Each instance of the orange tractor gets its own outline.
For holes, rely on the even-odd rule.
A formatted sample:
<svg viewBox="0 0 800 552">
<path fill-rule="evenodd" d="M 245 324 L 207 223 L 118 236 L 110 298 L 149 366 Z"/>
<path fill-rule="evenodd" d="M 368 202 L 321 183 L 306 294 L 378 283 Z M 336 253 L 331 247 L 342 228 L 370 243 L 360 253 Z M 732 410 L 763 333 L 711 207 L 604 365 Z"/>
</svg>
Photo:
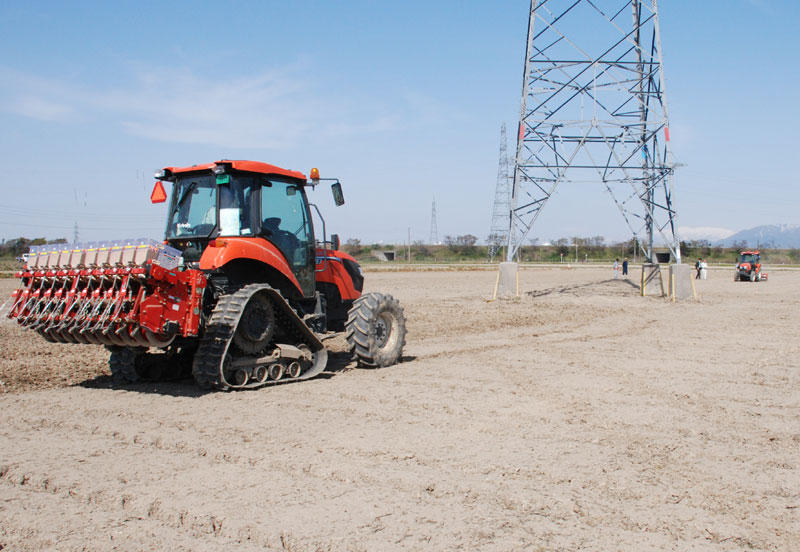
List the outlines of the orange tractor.
<svg viewBox="0 0 800 552">
<path fill-rule="evenodd" d="M 760 251 L 756 250 L 752 251 L 741 251 L 738 261 L 735 268 L 734 281 L 749 281 L 754 282 L 768 279 L 768 274 L 763 272 L 760 260 Z"/>
<path fill-rule="evenodd" d="M 384 367 L 400 360 L 407 330 L 403 310 L 392 296 L 374 292 L 362 294 L 363 276 L 356 259 L 339 250 L 338 235 L 327 239 L 324 220 L 316 206 L 308 202 L 306 190 L 320 184 L 319 172 L 312 168 L 310 180 L 304 174 L 260 162 L 223 160 L 203 165 L 165 168 L 158 173 L 151 200 L 158 203 L 167 199 L 164 183 L 173 184 L 164 242 L 137 240 L 31 248 L 8 316 L 53 342 L 103 344 L 111 351 L 109 365 L 114 379 L 121 382 L 179 377 L 190 372 L 200 387 L 222 389 L 258 387 L 284 381 L 308 379 L 324 371 L 329 353 L 323 342 L 335 332 L 345 332 L 350 348 L 361 365 Z M 341 185 L 337 179 L 329 179 L 336 206 L 344 203 Z M 312 208 L 322 223 L 322 240 L 315 241 Z"/>
</svg>

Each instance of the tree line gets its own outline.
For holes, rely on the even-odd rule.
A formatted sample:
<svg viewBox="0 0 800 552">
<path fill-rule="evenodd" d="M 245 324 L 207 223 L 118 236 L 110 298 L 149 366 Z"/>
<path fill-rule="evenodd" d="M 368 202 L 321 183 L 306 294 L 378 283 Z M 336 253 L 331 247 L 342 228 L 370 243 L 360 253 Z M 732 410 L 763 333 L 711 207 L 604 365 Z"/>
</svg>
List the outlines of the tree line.
<svg viewBox="0 0 800 552">
<path fill-rule="evenodd" d="M 478 245 L 478 237 L 471 234 L 444 236 L 441 244 L 430 244 L 418 241 L 408 244 L 387 245 L 383 244 L 363 244 L 359 238 L 350 238 L 341 246 L 345 251 L 362 260 L 373 258 L 372 251 L 396 250 L 398 259 L 408 259 L 409 254 L 413 262 L 440 262 L 463 261 L 482 262 L 489 260 L 490 246 L 494 245 L 496 253 L 493 261 L 503 260 L 505 241 L 489 238 L 486 245 Z M 616 258 L 641 259 L 641 252 L 633 239 L 621 242 L 607 243 L 605 237 L 600 235 L 587 237 L 560 237 L 541 244 L 539 238 L 532 238 L 520 248 L 520 261 L 525 262 L 590 262 L 611 261 Z M 734 262 L 739 251 L 749 248 L 745 242 L 734 243 L 730 248 L 712 244 L 707 240 L 680 241 L 681 254 L 686 262 L 701 257 L 710 262 Z M 67 243 L 65 238 L 52 239 L 19 237 L 0 242 L 0 257 L 18 257 L 27 252 L 30 246 Z M 782 263 L 800 263 L 800 249 L 776 249 L 778 248 L 761 246 L 762 256 L 767 262 Z"/>
<path fill-rule="evenodd" d="M 359 238 L 349 238 L 343 246 L 344 250 L 363 261 L 373 259 L 372 251 L 395 250 L 397 260 L 410 260 L 414 262 L 440 262 L 463 261 L 479 262 L 504 260 L 505 241 L 489 238 L 486 245 L 478 245 L 478 237 L 470 234 L 452 236 L 446 235 L 440 244 L 431 244 L 416 240 L 410 244 L 363 244 Z M 615 258 L 642 261 L 642 251 L 634 239 L 608 243 L 603 235 L 583 237 L 578 236 L 555 238 L 543 243 L 539 238 L 532 238 L 520 248 L 519 255 L 521 262 L 613 262 Z M 701 257 L 710 262 L 721 263 L 734 263 L 740 250 L 747 249 L 747 244 L 743 242 L 727 247 L 712 245 L 708 240 L 691 240 L 680 242 L 681 255 L 685 262 Z M 767 249 L 762 247 L 762 257 L 769 262 L 782 263 L 800 263 L 800 249 Z M 495 253 L 494 258 L 488 256 L 493 249 Z"/>
<path fill-rule="evenodd" d="M 0 244 L 0 257 L 18 257 L 28 252 L 30 246 L 68 243 L 67 238 L 60 238 L 52 240 L 48 240 L 44 238 L 32 238 L 21 237 L 13 239 L 3 240 Z"/>
</svg>

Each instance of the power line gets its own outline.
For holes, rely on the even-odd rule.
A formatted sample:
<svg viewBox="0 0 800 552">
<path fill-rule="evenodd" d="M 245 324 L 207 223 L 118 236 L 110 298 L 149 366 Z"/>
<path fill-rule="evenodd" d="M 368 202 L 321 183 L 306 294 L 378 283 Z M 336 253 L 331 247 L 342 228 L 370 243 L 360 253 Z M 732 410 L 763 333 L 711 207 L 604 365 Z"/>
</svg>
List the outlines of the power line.
<svg viewBox="0 0 800 552">
<path fill-rule="evenodd" d="M 59 219 L 74 220 L 75 214 L 68 211 L 50 211 L 33 209 L 11 208 L 3 208 L 0 205 L 0 212 L 3 216 L 22 217 L 29 219 L 33 216 L 45 217 L 50 218 Z M 88 220 L 101 220 L 116 221 L 121 219 L 142 220 L 163 220 L 163 216 L 155 214 L 136 214 L 134 213 L 106 214 L 90 212 L 81 214 L 81 218 Z"/>
<path fill-rule="evenodd" d="M 59 225 L 43 224 L 18 222 L 10 222 L 0 221 L 0 226 L 9 227 L 14 227 L 21 226 L 37 228 L 46 228 L 57 229 L 74 230 L 74 225 Z M 86 230 L 107 230 L 112 231 L 129 228 L 129 226 L 110 226 L 106 227 L 100 226 L 81 226 Z M 130 226 L 131 229 L 134 226 Z"/>
</svg>

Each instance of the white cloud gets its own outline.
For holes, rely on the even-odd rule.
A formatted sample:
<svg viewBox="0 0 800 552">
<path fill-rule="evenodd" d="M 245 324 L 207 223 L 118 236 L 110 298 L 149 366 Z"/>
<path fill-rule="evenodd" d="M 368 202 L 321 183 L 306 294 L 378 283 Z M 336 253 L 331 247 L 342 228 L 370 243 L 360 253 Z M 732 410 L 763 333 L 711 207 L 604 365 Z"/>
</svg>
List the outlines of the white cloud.
<svg viewBox="0 0 800 552">
<path fill-rule="evenodd" d="M 70 99 L 71 93 L 61 83 L 6 69 L 0 66 L 0 110 L 45 122 L 67 122 L 76 120 L 77 116 L 74 104 Z"/>
<path fill-rule="evenodd" d="M 716 227 L 693 227 L 683 226 L 678 228 L 678 235 L 684 240 L 707 240 L 711 241 L 722 240 L 732 235 L 737 232 L 726 228 Z"/>
<path fill-rule="evenodd" d="M 55 79 L 46 79 L 0 68 L 0 80 L 15 84 L 0 88 L 0 109 L 34 119 L 57 122 L 98 119 L 119 125 L 129 133 L 157 141 L 203 144 L 234 148 L 258 148 L 281 149 L 317 138 L 327 139 L 361 133 L 396 129 L 404 119 L 395 113 L 397 106 L 391 106 L 360 98 L 338 97 L 331 93 L 331 87 L 311 82 L 300 75 L 297 69 L 279 69 L 246 76 L 230 75 L 223 71 L 200 75 L 168 68 L 142 70 L 132 75 L 132 84 L 114 86 L 101 91 Z"/>
<path fill-rule="evenodd" d="M 769 0 L 746 0 L 746 3 L 756 8 L 761 10 L 765 13 L 770 14 L 775 14 L 775 7 L 773 3 Z"/>
<path fill-rule="evenodd" d="M 293 143 L 312 128 L 312 120 L 320 106 L 313 107 L 314 99 L 309 91 L 283 75 L 270 73 L 249 77 L 233 78 L 219 75 L 201 76 L 185 73 L 166 72 L 167 78 L 155 78 L 151 75 L 139 75 L 134 90 L 116 90 L 98 101 L 103 109 L 119 114 L 124 127 L 133 134 L 160 141 L 210 144 L 232 147 L 255 147 L 278 148 L 287 143 Z"/>
<path fill-rule="evenodd" d="M 47 122 L 67 122 L 73 119 L 75 114 L 74 110 L 71 106 L 38 97 L 30 96 L 18 98 L 11 105 L 12 111 L 24 116 Z"/>
</svg>

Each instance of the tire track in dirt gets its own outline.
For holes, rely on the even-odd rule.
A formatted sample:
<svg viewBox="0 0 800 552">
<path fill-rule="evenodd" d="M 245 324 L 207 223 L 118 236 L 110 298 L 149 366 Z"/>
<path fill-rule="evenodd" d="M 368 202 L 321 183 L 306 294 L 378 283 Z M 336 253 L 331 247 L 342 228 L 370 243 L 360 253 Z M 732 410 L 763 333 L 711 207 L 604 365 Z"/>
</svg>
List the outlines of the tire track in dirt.
<svg viewBox="0 0 800 552">
<path fill-rule="evenodd" d="M 55 498 L 55 510 L 66 511 L 76 508 L 90 511 L 93 517 L 107 517 L 106 533 L 111 531 L 114 521 L 121 526 L 133 520 L 146 521 L 157 521 L 160 529 L 166 527 L 182 534 L 184 544 L 189 544 L 189 550 L 194 549 L 198 541 L 204 541 L 209 535 L 219 541 L 219 545 L 225 544 L 232 545 L 253 544 L 255 548 L 263 546 L 275 546 L 270 539 L 262 538 L 258 542 L 244 543 L 236 534 L 229 536 L 223 534 L 224 519 L 211 514 L 198 514 L 185 510 L 171 510 L 163 507 L 160 498 L 142 503 L 129 493 L 122 494 L 87 492 L 73 486 L 64 488 L 52 483 L 49 478 L 37 478 L 28 473 L 0 469 L 0 482 L 15 491 L 18 498 L 24 498 L 26 502 L 31 501 L 31 493 L 49 497 L 43 501 L 51 509 Z M 35 542 L 18 543 L 24 548 L 37 549 Z M 40 544 L 46 544 L 47 540 L 41 540 Z M 66 503 L 72 503 L 71 507 L 66 507 Z M 103 549 L 103 545 L 96 548 Z"/>
<path fill-rule="evenodd" d="M 102 496 L 98 496 L 89 491 L 83 491 L 71 484 L 69 492 L 70 496 L 82 499 L 88 494 L 87 502 L 101 504 L 116 503 L 118 497 L 113 497 L 104 501 L 101 500 Z M 338 479 L 348 485 L 354 482 L 333 473 L 326 473 L 318 474 L 311 470 L 304 470 L 304 475 L 318 477 L 325 480 Z M 348 451 L 347 449 L 340 449 L 344 460 L 352 461 L 353 457 L 361 455 L 368 459 L 371 465 L 376 455 L 367 451 L 359 452 Z M 386 483 L 386 477 L 379 474 L 372 478 L 365 477 L 363 471 L 360 479 L 363 484 L 371 485 L 381 483 Z M 397 484 L 392 484 L 393 492 L 405 492 L 412 495 L 420 491 L 417 484 L 404 488 Z M 126 504 L 135 502 L 135 497 L 128 494 L 122 496 L 121 501 Z M 152 504 L 147 505 L 148 518 L 159 519 L 153 512 Z M 37 479 L 36 475 L 28 473 L 22 476 L 23 480 L 31 481 Z M 147 456 L 150 462 L 163 464 L 164 462 L 151 454 Z M 96 428 L 84 427 L 83 431 L 87 434 L 97 435 Z M 56 434 L 63 428 L 64 424 L 52 424 Z M 65 487 L 51 481 L 49 484 L 54 490 Z M 162 450 L 158 443 L 149 442 L 149 446 Z M 169 511 L 168 519 L 175 519 L 175 511 Z M 34 424 L 39 429 L 45 429 L 45 424 Z M 111 433 L 113 438 L 119 438 L 118 432 Z M 144 506 L 140 506 L 138 515 L 141 515 Z M 146 439 L 140 441 L 144 446 L 148 444 Z M 79 426 L 71 424 L 72 429 L 77 430 Z M 167 511 L 164 507 L 160 506 L 160 511 Z M 427 480 L 435 480 L 435 477 L 428 477 Z M 208 517 L 204 515 L 199 518 L 204 520 Z M 23 422 L 23 425 L 30 425 L 30 422 Z M 80 435 L 75 436 L 80 439 Z"/>
<path fill-rule="evenodd" d="M 180 530 L 193 537 L 213 536 L 224 542 L 246 533 L 249 542 L 265 546 L 274 545 L 274 541 L 262 534 L 257 525 L 231 523 L 229 519 L 212 514 L 202 514 L 168 508 L 158 499 L 143 503 L 130 494 L 119 496 L 111 496 L 104 494 L 85 493 L 74 487 L 64 491 L 55 486 L 36 481 L 35 477 L 6 472 L 3 476 L 4 481 L 26 488 L 54 494 L 62 499 L 104 511 L 115 510 L 128 519 L 145 519 L 159 522 L 168 527 Z M 446 486 L 429 483 L 425 489 L 416 488 L 411 496 L 422 493 L 416 500 L 422 504 L 432 504 L 447 498 L 463 495 L 466 503 L 486 500 L 493 502 L 498 499 L 493 485 L 489 486 L 483 491 L 472 489 L 451 489 Z M 504 499 L 499 499 L 503 504 L 503 508 L 509 511 L 518 510 L 522 515 L 527 512 L 528 506 Z M 439 530 L 447 526 L 446 520 L 428 520 L 435 523 Z M 415 517 L 412 524 L 425 520 Z M 403 492 L 394 485 L 394 492 Z M 554 511 L 555 507 L 550 503 L 549 508 Z M 434 481 L 429 478 L 422 481 Z"/>
<path fill-rule="evenodd" d="M 640 328 L 638 323 L 632 322 L 625 328 L 609 332 L 605 330 L 606 320 L 614 313 L 603 310 L 599 310 L 581 320 L 562 321 L 558 325 L 537 323 L 538 318 L 521 319 L 511 315 L 489 327 L 485 327 L 478 321 L 462 324 L 470 332 L 456 331 L 439 331 L 434 333 L 434 337 L 412 343 L 408 350 L 410 354 L 421 360 L 428 360 L 443 357 L 451 358 L 479 353 L 512 352 L 517 353 L 519 348 L 529 349 L 531 345 L 543 348 L 562 343 L 569 343 L 579 341 L 599 341 L 629 335 L 632 330 Z M 482 345 L 472 345 L 478 341 Z"/>
<path fill-rule="evenodd" d="M 476 490 L 474 486 L 467 488 L 449 488 L 445 485 L 439 484 L 436 492 L 427 490 L 431 495 L 433 500 L 442 500 L 448 497 L 464 495 L 469 495 L 476 500 L 493 502 L 497 500 L 505 503 L 504 510 L 511 510 L 519 509 L 523 514 L 527 512 L 527 507 L 517 505 L 513 507 L 514 501 L 507 499 L 498 496 L 495 482 L 483 490 Z M 177 510 L 168 510 L 161 504 L 157 509 L 168 514 L 163 519 L 153 513 L 153 503 L 140 506 L 137 515 L 142 516 L 145 506 L 148 511 L 147 516 L 153 519 L 160 519 L 165 522 L 175 519 Z M 371 459 L 375 455 L 367 451 L 349 450 L 346 455 L 343 448 L 343 459 L 351 463 L 354 456 L 360 455 Z M 419 492 L 419 485 L 404 488 L 392 481 L 393 492 L 405 493 L 413 497 L 414 492 Z M 362 470 L 361 475 L 361 481 L 367 485 L 371 485 L 388 482 L 385 477 L 366 478 Z M 434 473 L 425 478 L 421 478 L 422 481 L 436 481 L 440 478 Z M 122 500 L 133 503 L 135 499 L 131 496 L 126 499 L 123 495 Z M 73 489 L 72 494 L 81 498 L 81 493 Z M 95 497 L 94 501 L 100 504 L 106 504 Z M 491 470 L 483 469 L 482 474 L 491 473 Z M 306 471 L 305 475 L 315 475 L 313 471 Z M 208 516 L 202 514 L 199 519 L 206 520 Z M 474 475 L 468 470 L 462 470 L 467 475 Z M 343 481 L 348 484 L 353 484 L 346 477 Z M 116 502 L 117 497 L 109 499 L 112 503 Z M 554 506 L 549 505 L 550 511 L 555 511 Z M 157 457 L 151 460 L 160 462 Z M 85 429 L 90 432 L 90 427 Z"/>
</svg>

